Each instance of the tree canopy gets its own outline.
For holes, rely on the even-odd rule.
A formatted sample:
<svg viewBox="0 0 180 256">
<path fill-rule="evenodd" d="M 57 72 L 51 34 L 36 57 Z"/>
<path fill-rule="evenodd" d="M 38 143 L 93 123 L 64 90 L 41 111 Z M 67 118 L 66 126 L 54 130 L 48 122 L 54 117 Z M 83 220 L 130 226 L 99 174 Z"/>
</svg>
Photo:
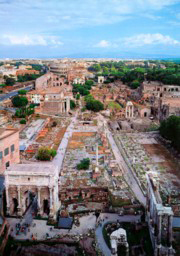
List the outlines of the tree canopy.
<svg viewBox="0 0 180 256">
<path fill-rule="evenodd" d="M 5 75 L 4 77 L 5 81 L 5 84 L 8 86 L 13 86 L 15 84 L 16 80 L 12 77 L 10 77 Z"/>
<path fill-rule="evenodd" d="M 81 169 L 85 170 L 89 169 L 90 161 L 90 159 L 88 158 L 83 158 L 85 159 L 81 160 L 79 164 L 77 164 L 77 169 L 79 170 L 83 170 Z"/>
<path fill-rule="evenodd" d="M 86 102 L 86 109 L 96 112 L 98 112 L 104 109 L 104 107 L 103 102 L 102 104 L 99 100 L 95 100 L 93 96 L 90 94 L 86 96 L 85 95 L 84 99 Z"/>
<path fill-rule="evenodd" d="M 12 98 L 12 103 L 14 107 L 19 107 L 17 108 L 24 107 L 28 104 L 28 99 L 27 98 L 23 96 L 24 97 L 20 96 L 16 96 Z"/>
<path fill-rule="evenodd" d="M 104 106 L 103 103 L 102 103 L 98 100 L 92 99 L 94 100 L 91 100 L 87 101 L 86 106 L 87 109 L 95 112 L 100 112 L 98 111 L 104 110 Z"/>
<path fill-rule="evenodd" d="M 41 76 L 43 74 L 39 73 L 41 74 L 31 74 L 19 75 L 17 76 L 18 80 L 18 82 L 24 82 L 34 80 Z"/>
<path fill-rule="evenodd" d="M 18 94 L 22 95 L 26 95 L 27 91 L 22 89 L 23 90 L 19 90 L 18 93 Z"/>
<path fill-rule="evenodd" d="M 180 117 L 176 116 L 170 116 L 168 119 L 161 122 L 159 130 L 160 130 L 160 134 L 165 138 L 171 141 L 172 145 L 180 152 Z"/>
<path fill-rule="evenodd" d="M 177 63 L 160 61 L 144 61 L 144 67 L 138 66 L 138 62 L 136 65 L 130 64 L 128 65 L 121 61 L 117 62 L 109 61 L 92 65 L 89 69 L 91 71 L 97 72 L 97 76 L 102 75 L 108 77 L 108 79 L 106 79 L 106 83 L 108 83 L 112 82 L 112 77 L 113 75 L 114 79 L 119 79 L 124 83 L 128 85 L 133 89 L 136 89 L 144 80 L 153 81 L 157 81 L 161 82 L 165 84 L 170 84 L 180 85 L 180 65 L 177 61 Z M 156 65 L 153 68 L 147 63 L 152 63 Z M 160 67 L 162 63 L 166 67 L 164 68 Z"/>
</svg>

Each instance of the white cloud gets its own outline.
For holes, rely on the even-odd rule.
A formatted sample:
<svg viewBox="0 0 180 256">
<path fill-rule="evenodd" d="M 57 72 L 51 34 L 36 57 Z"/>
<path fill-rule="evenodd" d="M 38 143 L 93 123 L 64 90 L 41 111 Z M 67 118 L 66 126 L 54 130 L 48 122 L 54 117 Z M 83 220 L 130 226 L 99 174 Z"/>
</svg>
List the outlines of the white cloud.
<svg viewBox="0 0 180 256">
<path fill-rule="evenodd" d="M 180 46 L 180 41 L 174 39 L 167 35 L 163 35 L 159 33 L 154 33 L 156 34 L 139 34 L 134 36 L 123 38 L 119 38 L 113 41 L 102 40 L 96 44 L 95 43 L 94 47 L 105 48 L 119 48 L 124 49 L 134 47 L 139 47 L 147 45 L 169 45 Z"/>
<path fill-rule="evenodd" d="M 91 26 L 109 24 L 113 24 L 130 18 L 134 15 L 140 15 L 144 14 L 151 19 L 157 19 L 152 15 L 153 11 L 158 11 L 165 7 L 170 6 L 180 1 L 178 0 L 67 0 L 56 0 L 46 1 L 38 0 L 34 1 L 26 0 L 13 0 L 9 1 L 2 1 L 1 6 L 0 27 L 1 31 L 7 31 L 4 19 L 5 17 L 10 29 L 25 31 L 26 28 L 31 29 L 30 33 L 36 32 L 40 32 L 43 30 L 62 29 L 78 27 Z"/>
<path fill-rule="evenodd" d="M 144 17 L 155 21 L 160 19 L 161 17 L 156 15 L 150 14 L 146 13 L 148 14 L 142 14 L 142 17 Z"/>
<path fill-rule="evenodd" d="M 109 41 L 105 40 L 101 40 L 100 42 L 95 45 L 95 47 L 106 48 L 112 45 L 111 44 Z"/>
<path fill-rule="evenodd" d="M 123 40 L 125 45 L 132 47 L 135 47 L 147 45 L 155 45 L 159 44 L 170 45 L 180 45 L 180 41 L 174 39 L 167 35 L 163 35 L 159 33 L 154 33 L 156 34 L 141 34 L 130 37 L 128 37 Z"/>
<path fill-rule="evenodd" d="M 175 26 L 180 26 L 180 21 L 169 21 L 168 24 Z"/>
<path fill-rule="evenodd" d="M 0 38 L 0 44 L 7 45 L 22 45 L 29 46 L 36 45 L 45 46 L 49 45 L 56 46 L 64 44 L 56 37 L 54 36 L 30 35 L 27 35 L 19 36 L 7 34 L 5 34 L 1 37 Z"/>
</svg>

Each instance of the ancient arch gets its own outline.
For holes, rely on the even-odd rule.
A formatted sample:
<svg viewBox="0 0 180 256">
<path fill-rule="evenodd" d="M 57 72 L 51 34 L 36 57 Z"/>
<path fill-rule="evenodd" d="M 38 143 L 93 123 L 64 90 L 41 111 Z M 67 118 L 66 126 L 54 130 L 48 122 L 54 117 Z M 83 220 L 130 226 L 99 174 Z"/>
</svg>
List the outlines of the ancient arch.
<svg viewBox="0 0 180 256">
<path fill-rule="evenodd" d="M 18 164 L 10 166 L 5 172 L 5 183 L 6 193 L 7 215 L 15 215 L 22 216 L 25 212 L 27 208 L 32 202 L 34 197 L 36 197 L 38 209 L 38 214 L 42 215 L 45 213 L 51 217 L 55 217 L 56 213 L 59 208 L 58 187 L 58 167 L 52 164 L 36 163 L 31 164 Z M 44 200 L 46 207 L 45 207 L 46 211 L 44 213 Z"/>
<path fill-rule="evenodd" d="M 105 81 L 104 76 L 98 76 L 98 85 L 100 83 L 104 83 L 104 79 Z"/>
</svg>

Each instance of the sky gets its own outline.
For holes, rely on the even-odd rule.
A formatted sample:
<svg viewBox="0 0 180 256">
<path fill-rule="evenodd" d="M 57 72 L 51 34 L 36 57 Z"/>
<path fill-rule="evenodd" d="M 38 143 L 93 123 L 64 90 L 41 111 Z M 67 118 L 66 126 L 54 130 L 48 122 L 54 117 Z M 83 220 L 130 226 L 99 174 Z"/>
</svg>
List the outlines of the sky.
<svg viewBox="0 0 180 256">
<path fill-rule="evenodd" d="M 126 57 L 133 58 L 140 57 L 144 58 L 155 57 L 180 57 L 180 0 L 0 0 L 0 58 L 35 58 L 86 57 L 113 57 L 122 58 Z"/>
</svg>

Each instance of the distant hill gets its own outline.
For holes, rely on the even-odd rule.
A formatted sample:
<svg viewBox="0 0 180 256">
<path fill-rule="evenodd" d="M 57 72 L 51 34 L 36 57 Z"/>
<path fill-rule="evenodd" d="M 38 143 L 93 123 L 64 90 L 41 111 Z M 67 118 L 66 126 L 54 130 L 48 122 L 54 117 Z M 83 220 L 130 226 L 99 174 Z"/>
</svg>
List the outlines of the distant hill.
<svg viewBox="0 0 180 256">
<path fill-rule="evenodd" d="M 106 53 L 76 53 L 70 54 L 63 56 L 62 55 L 58 56 L 54 56 L 54 58 L 65 58 L 63 57 L 72 58 L 113 58 L 132 59 L 158 59 L 169 60 L 179 63 L 178 61 L 180 61 L 180 57 L 178 56 L 167 55 L 161 54 L 152 54 L 138 53 L 124 52 L 120 53 L 114 52 L 108 52 L 110 53 L 104 52 Z M 175 60 L 177 61 L 174 61 Z"/>
</svg>

